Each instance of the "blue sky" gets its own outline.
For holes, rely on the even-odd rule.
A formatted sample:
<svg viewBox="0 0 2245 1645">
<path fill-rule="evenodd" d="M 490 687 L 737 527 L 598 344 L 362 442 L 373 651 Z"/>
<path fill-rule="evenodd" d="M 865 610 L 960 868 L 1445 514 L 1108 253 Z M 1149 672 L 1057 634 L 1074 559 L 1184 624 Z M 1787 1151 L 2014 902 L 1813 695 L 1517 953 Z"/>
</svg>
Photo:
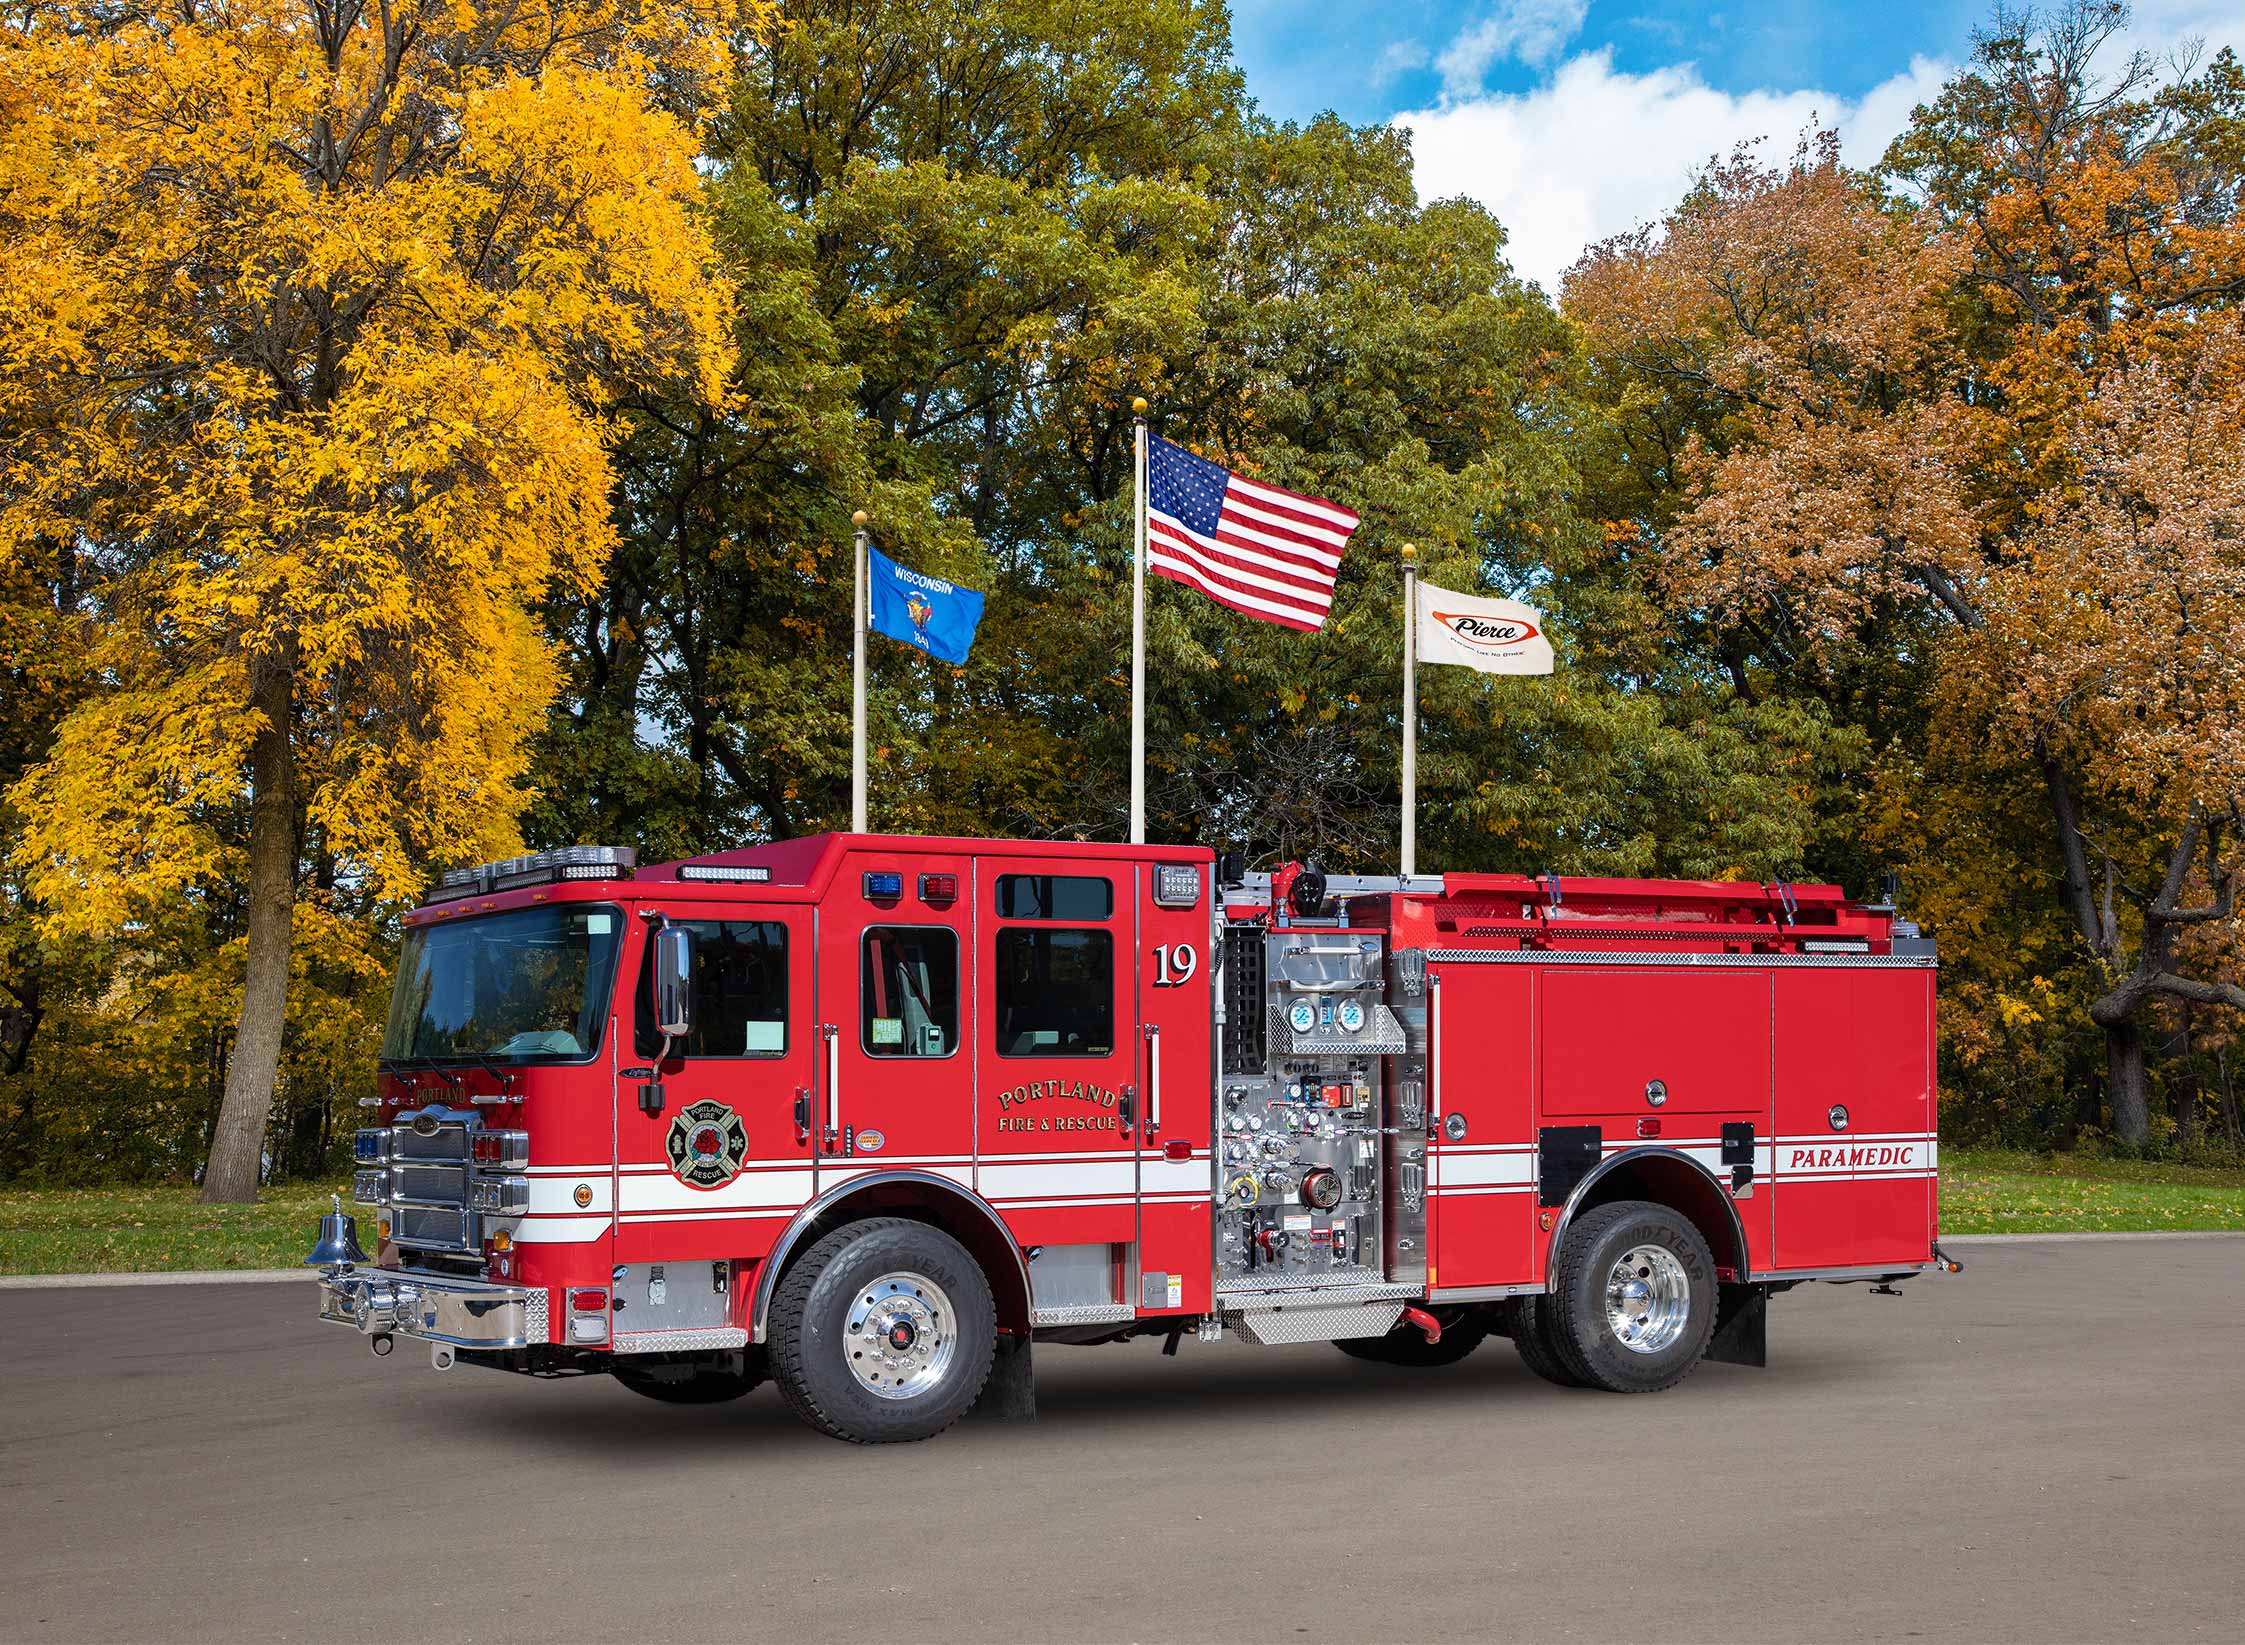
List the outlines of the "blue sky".
<svg viewBox="0 0 2245 1645">
<path fill-rule="evenodd" d="M 1485 202 L 1508 228 L 1515 267 L 1550 290 L 1586 244 L 1660 215 L 1711 155 L 1757 137 L 1781 156 L 1811 119 L 1837 130 L 1850 160 L 1868 164 L 1968 53 L 1971 31 L 1990 14 L 1982 0 L 1898 0 L 1880 5 L 1832 0 L 1733 0 L 1713 7 L 1668 0 L 1231 0 L 1235 52 L 1251 91 L 1272 115 L 1303 120 L 1329 108 L 1357 122 L 1392 121 L 1412 130 L 1421 197 L 1466 194 Z M 2245 0 L 2138 0 L 2128 46 L 2164 53 L 2188 39 L 2245 47 Z"/>
</svg>

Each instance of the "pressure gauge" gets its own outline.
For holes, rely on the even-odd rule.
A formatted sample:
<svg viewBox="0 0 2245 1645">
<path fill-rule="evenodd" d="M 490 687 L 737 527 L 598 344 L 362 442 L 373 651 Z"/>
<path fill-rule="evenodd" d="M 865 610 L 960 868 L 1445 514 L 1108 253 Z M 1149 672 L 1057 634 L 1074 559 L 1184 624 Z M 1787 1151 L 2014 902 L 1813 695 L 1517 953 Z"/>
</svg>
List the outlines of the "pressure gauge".
<svg viewBox="0 0 2245 1645">
<path fill-rule="evenodd" d="M 1290 1027 L 1298 1034 L 1310 1033 L 1316 1025 L 1317 1017 L 1315 1006 L 1309 1000 L 1298 1000 L 1289 1008 L 1288 1019 Z"/>
<path fill-rule="evenodd" d="M 1339 1025 L 1344 1032 L 1354 1035 L 1362 1031 L 1367 1017 L 1362 1003 L 1354 999 L 1341 1001 L 1338 1007 L 1337 1018 Z"/>
<path fill-rule="evenodd" d="M 1228 1123 L 1230 1128 L 1235 1131 L 1244 1131 L 1247 1127 L 1247 1117 L 1235 1111 L 1229 1118 Z"/>
<path fill-rule="evenodd" d="M 1248 1124 L 1251 1131 L 1258 1132 L 1263 1130 L 1265 1122 L 1263 1116 L 1256 1115 L 1249 1118 Z"/>
</svg>

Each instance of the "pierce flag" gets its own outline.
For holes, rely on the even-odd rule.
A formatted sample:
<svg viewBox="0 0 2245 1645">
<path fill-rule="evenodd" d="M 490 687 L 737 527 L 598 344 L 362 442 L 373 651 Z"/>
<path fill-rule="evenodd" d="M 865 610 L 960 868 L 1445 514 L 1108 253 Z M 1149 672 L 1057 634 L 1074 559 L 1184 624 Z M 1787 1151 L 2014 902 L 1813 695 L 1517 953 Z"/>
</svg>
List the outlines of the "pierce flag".
<svg viewBox="0 0 2245 1645">
<path fill-rule="evenodd" d="M 1540 611 L 1516 601 L 1469 596 L 1419 580 L 1416 589 L 1417 658 L 1426 663 L 1462 665 L 1492 674 L 1550 674 L 1555 662 Z"/>
</svg>

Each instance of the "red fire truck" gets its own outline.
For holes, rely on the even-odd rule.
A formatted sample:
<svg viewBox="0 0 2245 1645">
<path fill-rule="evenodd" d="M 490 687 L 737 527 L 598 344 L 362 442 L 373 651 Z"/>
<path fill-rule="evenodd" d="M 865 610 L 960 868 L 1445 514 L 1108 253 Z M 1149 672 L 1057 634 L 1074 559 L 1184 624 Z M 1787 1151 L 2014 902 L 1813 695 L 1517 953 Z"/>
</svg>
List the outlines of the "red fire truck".
<svg viewBox="0 0 2245 1645">
<path fill-rule="evenodd" d="M 738 1397 L 769 1377 L 806 1422 L 856 1442 L 924 1438 L 975 1406 L 1015 1416 L 1032 1409 L 1031 1346 L 1235 1334 L 1256 1345 L 1327 1341 L 1360 1358 L 1431 1368 L 1504 1334 L 1543 1378 L 1622 1393 L 1668 1388 L 1703 1358 L 1762 1364 L 1768 1298 L 1806 1280 L 1887 1284 L 1937 1265 L 1933 951 L 1910 925 L 1827 886 L 1513 876 L 1329 877 L 1296 864 L 1257 874 L 1199 848 L 823 834 L 640 869 L 627 849 L 571 847 L 455 872 L 408 922 L 370 1127 L 357 1132 L 355 1197 L 374 1217 L 373 1259 L 340 1209 L 321 1233 L 321 1315 L 366 1333 L 378 1354 L 414 1337 L 434 1359 L 548 1377 L 604 1372 L 645 1397 L 687 1405 Z"/>
</svg>

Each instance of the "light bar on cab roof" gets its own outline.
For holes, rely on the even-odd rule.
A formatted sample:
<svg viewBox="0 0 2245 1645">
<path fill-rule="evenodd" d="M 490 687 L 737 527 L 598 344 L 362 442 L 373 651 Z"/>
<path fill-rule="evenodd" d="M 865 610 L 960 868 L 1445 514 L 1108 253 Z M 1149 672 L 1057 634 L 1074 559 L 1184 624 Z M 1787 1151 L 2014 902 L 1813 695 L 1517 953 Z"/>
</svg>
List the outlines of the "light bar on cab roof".
<svg viewBox="0 0 2245 1645">
<path fill-rule="evenodd" d="M 578 845 L 553 849 L 446 872 L 425 900 L 432 903 L 555 882 L 630 879 L 636 869 L 636 851 L 630 847 Z"/>
<path fill-rule="evenodd" d="M 682 863 L 677 870 L 679 880 L 721 883 L 768 883 L 771 878 L 770 866 L 705 863 Z"/>
</svg>

